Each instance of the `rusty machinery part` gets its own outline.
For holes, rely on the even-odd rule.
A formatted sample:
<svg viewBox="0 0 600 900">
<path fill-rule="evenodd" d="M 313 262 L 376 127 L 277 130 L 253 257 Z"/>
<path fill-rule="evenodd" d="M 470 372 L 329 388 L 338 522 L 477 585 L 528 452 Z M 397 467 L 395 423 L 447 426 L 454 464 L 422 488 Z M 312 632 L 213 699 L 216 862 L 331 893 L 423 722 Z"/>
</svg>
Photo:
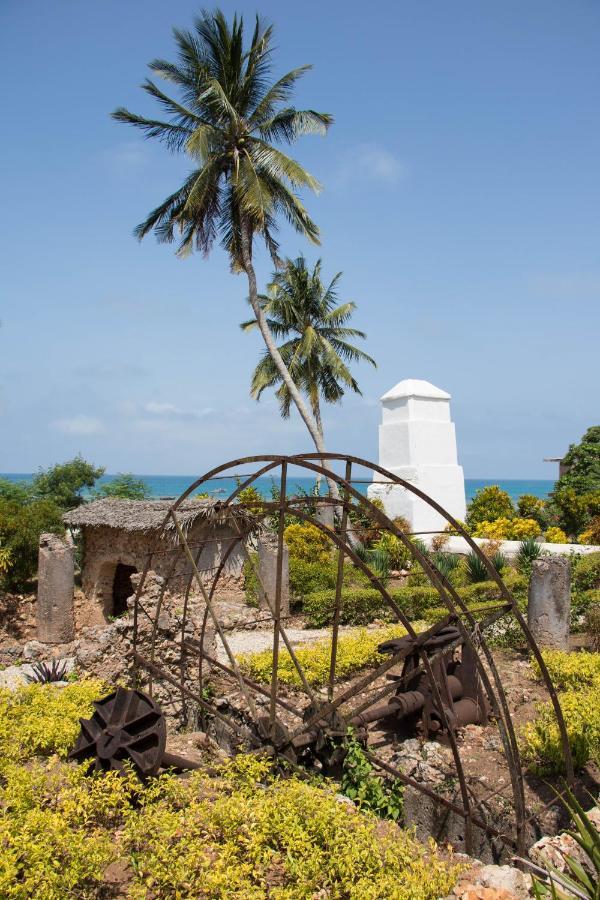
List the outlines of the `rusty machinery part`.
<svg viewBox="0 0 600 900">
<path fill-rule="evenodd" d="M 465 849 L 470 852 L 475 827 L 523 854 L 528 818 L 519 748 L 505 690 L 485 631 L 507 616 L 512 616 L 537 662 L 557 716 L 568 779 L 573 780 L 572 758 L 560 705 L 542 656 L 515 601 L 490 561 L 457 520 L 415 486 L 375 464 L 350 455 L 309 453 L 295 456 L 267 455 L 242 458 L 218 466 L 197 480 L 170 506 L 137 588 L 134 605 L 133 661 L 137 683 L 152 693 L 154 681 L 179 690 L 182 710 L 192 705 L 216 727 L 237 736 L 252 750 L 265 750 L 295 763 L 316 762 L 326 771 L 335 772 L 343 756 L 343 742 L 350 726 L 364 743 L 370 760 L 382 771 L 405 782 L 464 819 Z M 306 675 L 287 632 L 287 622 L 282 608 L 283 532 L 289 517 L 311 524 L 328 538 L 337 564 L 328 679 L 323 688 L 316 688 Z M 428 554 L 358 488 L 373 481 L 414 494 L 437 513 L 479 558 L 497 587 L 498 603 L 477 618 Z M 269 684 L 260 684 L 239 666 L 215 604 L 215 595 L 231 554 L 240 551 L 253 572 L 263 601 L 261 624 L 272 629 L 272 672 Z M 342 683 L 336 676 L 343 598 L 344 566 L 350 561 L 380 594 L 389 618 L 402 625 L 407 635 L 380 646 L 384 660 L 367 672 Z M 382 580 L 356 552 L 356 530 L 365 519 L 374 529 L 394 535 L 426 574 L 448 616 L 424 632 L 417 632 Z M 189 540 L 177 517 L 180 504 L 212 480 L 236 477 L 236 488 L 217 504 L 219 510 L 240 502 L 240 493 L 264 476 L 279 480 L 273 500 L 253 498 L 244 512 L 251 512 L 255 522 L 240 525 L 223 544 L 216 566 L 212 538 Z M 445 741 L 450 749 L 456 774 L 457 796 L 445 797 L 406 776 L 370 743 L 371 724 L 400 735 L 417 725 L 424 736 Z M 486 800 L 461 754 L 460 728 L 488 722 L 498 728 L 508 776 L 501 802 L 514 810 L 510 834 L 482 815 Z M 164 578 L 158 597 L 148 601 L 143 589 L 155 555 L 165 554 L 165 544 L 185 563 L 187 575 L 179 637 L 173 639 L 176 661 L 166 664 L 159 653 L 158 624 L 169 580 Z M 259 533 L 267 517 L 275 531 L 276 572 L 273 586 L 267 590 L 247 544 L 248 535 Z M 331 486 L 328 496 L 293 496 L 292 466 Z M 297 676 L 295 689 L 280 685 L 279 658 L 284 649 Z M 205 610 L 199 632 L 190 627 L 190 606 L 192 594 Z M 210 698 L 204 690 L 207 675 L 222 685 L 221 694 Z M 208 634 L 219 636 L 222 651 L 218 659 Z M 142 642 L 140 624 L 151 630 L 150 648 Z M 205 566 L 210 550 L 211 568 Z"/>
<path fill-rule="evenodd" d="M 161 767 L 168 768 L 188 769 L 197 768 L 195 763 L 165 751 L 167 730 L 164 714 L 156 702 L 142 691 L 118 687 L 113 693 L 93 703 L 94 711 L 91 719 L 80 719 L 81 729 L 75 745 L 69 754 L 69 759 L 81 763 L 94 760 L 93 771 L 123 770 L 127 761 L 141 778 L 156 775 Z"/>
<path fill-rule="evenodd" d="M 420 639 L 415 640 L 409 636 L 384 642 L 378 648 L 380 653 L 396 654 L 406 652 L 400 675 L 391 674 L 386 678 L 397 683 L 397 689 L 387 702 L 373 705 L 350 720 L 352 726 L 365 728 L 370 723 L 382 720 L 399 724 L 410 717 L 420 717 L 423 733 L 433 739 L 449 729 L 455 730 L 469 724 L 485 725 L 488 720 L 490 709 L 478 672 L 472 648 L 462 640 L 460 631 L 455 625 L 449 624 Z M 419 645 L 430 657 L 436 650 L 440 651 L 430 665 L 438 688 L 437 693 L 442 700 L 443 708 L 438 707 L 428 673 L 420 667 Z"/>
</svg>

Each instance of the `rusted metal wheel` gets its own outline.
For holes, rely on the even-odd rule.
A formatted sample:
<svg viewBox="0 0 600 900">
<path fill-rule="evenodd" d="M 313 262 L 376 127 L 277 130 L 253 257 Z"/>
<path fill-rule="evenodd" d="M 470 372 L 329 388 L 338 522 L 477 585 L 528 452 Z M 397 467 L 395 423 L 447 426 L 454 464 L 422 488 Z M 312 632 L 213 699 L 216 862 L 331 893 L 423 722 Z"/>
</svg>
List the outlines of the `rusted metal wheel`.
<svg viewBox="0 0 600 900">
<path fill-rule="evenodd" d="M 295 764 L 317 765 L 335 775 L 343 758 L 343 742 L 350 726 L 358 733 L 374 766 L 424 796 L 460 821 L 466 852 L 474 851 L 474 832 L 485 833 L 511 852 L 524 852 L 528 819 L 519 746 L 501 674 L 486 638 L 487 630 L 508 615 L 522 631 L 524 644 L 536 659 L 554 706 L 562 738 L 567 776 L 573 777 L 572 760 L 560 706 L 539 650 L 516 603 L 492 564 L 456 520 L 414 486 L 371 462 L 341 454 L 306 454 L 297 456 L 264 456 L 239 459 L 215 468 L 193 483 L 169 509 L 155 552 L 165 553 L 162 537 L 175 535 L 170 552 L 187 566 L 188 578 L 183 603 L 179 637 L 173 638 L 168 665 L 158 650 L 159 620 L 169 579 L 149 606 L 144 597 L 144 583 L 153 566 L 151 553 L 135 596 L 133 652 L 138 681 L 151 693 L 155 684 L 180 692 L 182 704 L 195 704 L 221 732 L 232 736 L 231 747 L 264 749 Z M 337 568 L 328 670 L 330 674 L 321 688 L 312 684 L 298 658 L 282 611 L 283 531 L 289 517 L 314 525 L 329 540 Z M 409 491 L 434 508 L 480 559 L 497 588 L 498 603 L 477 618 L 428 554 L 358 488 L 372 481 L 375 473 L 380 482 Z M 357 510 L 379 530 L 394 535 L 406 548 L 437 591 L 447 616 L 424 632 L 415 628 L 382 581 L 357 552 L 352 523 Z M 240 665 L 221 620 L 215 594 L 231 553 L 241 548 L 258 581 L 265 605 L 257 614 L 257 625 L 271 631 L 271 684 L 257 684 Z M 344 682 L 338 676 L 338 653 L 343 610 L 344 564 L 349 562 L 367 577 L 387 608 L 389 619 L 403 626 L 406 635 L 382 647 L 382 663 Z M 202 563 L 210 538 L 192 546 L 178 520 L 178 506 L 212 480 L 237 475 L 237 486 L 219 506 L 238 504 L 241 491 L 263 476 L 279 476 L 273 500 L 251 500 L 255 526 L 239 525 L 214 565 L 207 568 Z M 410 777 L 381 753 L 371 738 L 373 723 L 384 722 L 398 738 L 403 727 L 419 719 L 422 737 L 445 740 L 454 766 L 455 793 L 449 798 Z M 470 724 L 483 725 L 489 721 L 496 726 L 507 779 L 499 791 L 484 790 L 470 769 L 459 730 Z M 267 517 L 276 532 L 277 565 L 274 585 L 267 590 L 248 548 L 248 539 Z M 339 497 L 290 496 L 292 466 L 338 486 Z M 204 606 L 204 626 L 198 630 L 190 629 L 189 610 L 192 593 Z M 279 662 L 284 651 L 294 671 L 295 687 L 281 683 Z M 140 623 L 151 624 L 151 646 L 141 644 Z M 489 804 L 498 796 L 506 814 L 500 823 Z M 208 625 L 221 643 L 219 655 L 207 640 Z M 208 696 L 205 689 L 207 673 L 217 687 L 215 696 Z M 196 683 L 191 686 L 188 672 L 196 672 Z"/>
<path fill-rule="evenodd" d="M 75 746 L 69 755 L 70 759 L 79 762 L 94 760 L 93 769 L 97 771 L 122 770 L 126 761 L 130 762 L 140 776 L 148 776 L 156 774 L 163 763 L 166 741 L 166 725 L 164 716 L 160 708 L 151 697 L 139 690 L 128 690 L 119 686 L 116 691 L 104 698 L 93 703 L 95 712 L 90 720 L 81 719 L 81 731 Z"/>
</svg>

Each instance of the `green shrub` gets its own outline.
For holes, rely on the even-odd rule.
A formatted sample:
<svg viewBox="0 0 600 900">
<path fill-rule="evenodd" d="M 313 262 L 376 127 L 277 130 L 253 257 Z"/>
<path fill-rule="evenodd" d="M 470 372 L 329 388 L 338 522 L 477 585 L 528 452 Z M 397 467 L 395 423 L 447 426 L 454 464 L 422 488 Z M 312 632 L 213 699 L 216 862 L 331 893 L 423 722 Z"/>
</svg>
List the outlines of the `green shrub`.
<svg viewBox="0 0 600 900">
<path fill-rule="evenodd" d="M 488 601 L 484 601 L 477 603 L 471 603 L 467 604 L 469 612 L 478 620 L 485 618 L 486 614 L 497 607 L 497 603 Z M 449 609 L 445 606 L 431 607 L 423 613 L 423 620 L 429 625 L 442 620 L 449 615 Z"/>
<path fill-rule="evenodd" d="M 524 494 L 519 497 L 517 506 L 519 518 L 527 519 L 535 519 L 542 528 L 546 527 L 548 520 L 548 513 L 546 507 L 546 501 L 534 495 L 528 494 Z"/>
<path fill-rule="evenodd" d="M 61 509 L 51 500 L 38 500 L 24 505 L 17 500 L 0 500 L 0 545 L 9 555 L 8 564 L 2 574 L 2 582 L 5 587 L 12 590 L 24 589 L 25 585 L 35 574 L 37 569 L 40 534 L 44 532 L 64 534 Z"/>
<path fill-rule="evenodd" d="M 477 490 L 468 507 L 466 521 L 470 530 L 483 521 L 494 521 L 501 518 L 513 519 L 516 514 L 509 494 L 497 485 L 490 485 Z"/>
<path fill-rule="evenodd" d="M 284 539 L 289 551 L 289 557 L 299 559 L 309 562 L 318 562 L 327 563 L 331 558 L 332 545 L 327 536 L 317 527 L 308 523 L 287 525 L 284 532 Z"/>
<path fill-rule="evenodd" d="M 390 783 L 380 776 L 375 774 L 373 767 L 360 744 L 352 735 L 351 730 L 345 742 L 345 753 L 341 786 L 342 793 L 354 802 L 361 810 L 374 813 L 380 817 L 397 821 L 402 817 L 403 809 L 403 785 L 399 778 Z"/>
<path fill-rule="evenodd" d="M 392 612 L 381 593 L 375 588 L 350 588 L 343 590 L 340 609 L 340 620 L 341 624 L 362 625 L 368 624 L 377 618 L 389 618 Z M 329 625 L 333 620 L 335 601 L 335 589 L 310 593 L 304 600 L 303 608 L 308 627 L 319 628 Z"/>
<path fill-rule="evenodd" d="M 581 592 L 600 588 L 600 552 L 595 552 L 587 555 L 580 556 L 574 564 L 572 577 L 574 590 Z"/>
<path fill-rule="evenodd" d="M 33 479 L 31 489 L 32 495 L 37 499 L 51 501 L 64 510 L 72 509 L 84 502 L 85 492 L 91 490 L 96 482 L 105 472 L 104 467 L 97 467 L 83 459 L 80 454 L 71 460 L 52 466 L 47 469 L 40 469 Z"/>
<path fill-rule="evenodd" d="M 379 539 L 373 544 L 372 549 L 385 552 L 389 558 L 390 568 L 396 570 L 406 569 L 410 564 L 412 557 L 409 549 L 404 545 L 402 541 L 393 534 L 389 532 L 383 531 Z"/>
<path fill-rule="evenodd" d="M 600 603 L 600 589 L 593 589 L 577 593 L 572 593 L 570 615 L 570 629 L 571 633 L 579 633 L 588 631 L 587 624 L 587 617 L 588 611 L 595 605 Z"/>
</svg>

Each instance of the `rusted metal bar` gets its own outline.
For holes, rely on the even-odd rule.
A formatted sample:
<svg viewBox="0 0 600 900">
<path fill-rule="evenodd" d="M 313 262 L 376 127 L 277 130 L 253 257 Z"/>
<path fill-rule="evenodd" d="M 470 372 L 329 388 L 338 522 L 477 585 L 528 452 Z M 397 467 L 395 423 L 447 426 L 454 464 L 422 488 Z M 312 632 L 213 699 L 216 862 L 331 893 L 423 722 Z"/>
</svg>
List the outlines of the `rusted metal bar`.
<svg viewBox="0 0 600 900">
<path fill-rule="evenodd" d="M 342 547 L 338 547 L 337 569 L 332 632 L 332 641 L 328 689 L 327 695 L 330 702 L 333 698 L 336 666 L 341 607 L 341 603 L 344 574 L 345 553 Z M 347 531 L 348 509 L 347 504 L 343 503 L 340 533 L 341 539 L 345 545 L 347 538 Z M 345 476 L 346 481 L 350 482 L 352 465 L 349 460 L 346 464 Z"/>
<path fill-rule="evenodd" d="M 280 493 L 280 506 L 278 528 L 274 614 L 271 687 L 271 693 L 269 723 L 271 733 L 273 735 L 276 718 L 276 702 L 278 686 L 279 642 L 281 623 L 281 601 L 284 543 L 287 473 L 287 464 L 284 460 L 281 466 Z"/>
</svg>

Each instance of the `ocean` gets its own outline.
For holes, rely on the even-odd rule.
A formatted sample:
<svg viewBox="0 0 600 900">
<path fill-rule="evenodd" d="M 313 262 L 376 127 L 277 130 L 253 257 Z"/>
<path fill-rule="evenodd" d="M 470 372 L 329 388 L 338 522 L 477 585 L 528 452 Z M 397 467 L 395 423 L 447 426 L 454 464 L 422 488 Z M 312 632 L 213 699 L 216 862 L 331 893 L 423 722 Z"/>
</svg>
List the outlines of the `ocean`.
<svg viewBox="0 0 600 900">
<path fill-rule="evenodd" d="M 487 485 L 498 485 L 509 494 L 514 502 L 523 494 L 530 494 L 545 499 L 555 485 L 553 480 L 520 479 L 479 479 L 467 478 L 464 485 L 468 503 L 477 490 Z M 177 497 L 196 480 L 196 476 L 176 475 L 141 475 L 137 477 L 145 482 L 153 498 Z M 202 490 L 211 493 L 216 497 L 226 496 L 236 488 L 236 479 L 228 477 L 209 481 L 202 486 Z M 295 493 L 301 490 L 310 491 L 314 484 L 314 479 L 303 476 L 296 477 L 292 474 L 289 478 L 288 493 Z M 0 477 L 12 481 L 30 482 L 32 478 L 32 473 L 0 473 Z M 257 489 L 265 496 L 269 496 L 273 482 L 269 477 L 262 477 L 255 482 Z M 96 484 L 100 485 L 112 481 L 115 475 L 104 475 Z M 367 484 L 356 483 L 356 489 L 366 494 Z"/>
</svg>

